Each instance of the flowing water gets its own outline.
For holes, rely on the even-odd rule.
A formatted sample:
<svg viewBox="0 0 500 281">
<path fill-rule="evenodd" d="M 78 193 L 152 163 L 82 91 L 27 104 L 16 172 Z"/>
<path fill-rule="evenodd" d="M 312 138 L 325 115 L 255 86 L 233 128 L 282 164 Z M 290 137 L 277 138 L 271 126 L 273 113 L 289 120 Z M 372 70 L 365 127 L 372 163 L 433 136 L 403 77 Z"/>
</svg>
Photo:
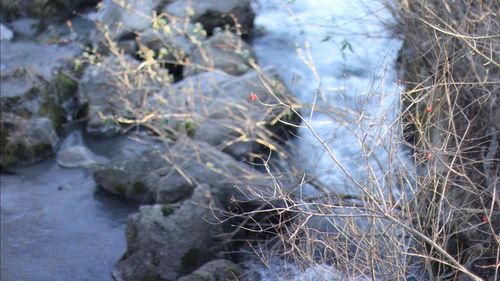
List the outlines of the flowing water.
<svg viewBox="0 0 500 281">
<path fill-rule="evenodd" d="M 257 0 L 253 3 L 257 13 L 256 27 L 262 31 L 253 41 L 259 64 L 275 66 L 280 76 L 300 100 L 309 105 L 301 111 L 321 138 L 327 139 L 333 153 L 357 179 L 362 179 L 365 172 L 361 150 L 358 142 L 360 135 L 372 140 L 374 146 L 389 135 L 386 124 L 393 117 L 383 113 L 397 104 L 398 89 L 393 65 L 402 42 L 391 37 L 383 24 L 392 20 L 378 1 L 310 0 L 283 1 L 279 0 Z M 54 159 L 20 171 L 19 175 L 1 175 L 1 280 L 111 280 L 110 270 L 126 248 L 124 233 L 127 216 L 136 211 L 136 207 L 96 191 L 91 172 L 83 169 L 66 169 L 58 167 Z M 352 194 L 357 192 L 308 129 L 299 130 L 299 138 L 294 145 L 297 155 L 308 172 L 318 176 L 323 183 L 335 191 Z M 318 276 L 314 268 L 301 272 L 293 266 L 289 269 L 277 268 L 281 263 L 262 268 L 259 273 L 264 280 L 336 280 L 336 276 Z M 103 157 L 118 153 L 119 141 L 111 140 L 99 145 L 86 144 Z M 379 158 L 384 161 L 382 152 Z"/>
<path fill-rule="evenodd" d="M 256 2 L 257 17 L 256 26 L 262 30 L 262 35 L 257 37 L 253 42 L 259 64 L 274 66 L 285 83 L 289 86 L 300 101 L 306 104 L 302 112 L 308 122 L 323 140 L 326 140 L 336 158 L 355 176 L 363 177 L 363 153 L 358 143 L 360 135 L 374 140 L 378 137 L 382 138 L 399 105 L 399 89 L 396 78 L 395 63 L 402 42 L 393 37 L 385 25 L 393 20 L 380 1 L 368 0 L 343 1 L 339 0 L 298 0 L 294 1 L 274 0 L 262 0 Z M 307 128 L 302 128 L 299 133 L 300 138 L 296 143 L 298 157 L 303 157 L 304 169 L 319 176 L 324 183 L 335 187 L 337 192 L 357 193 L 345 179 L 345 175 L 334 163 Z M 382 153 L 378 157 L 384 157 Z"/>
<path fill-rule="evenodd" d="M 302 125 L 309 124 L 311 128 L 301 128 L 294 144 L 295 158 L 300 160 L 304 171 L 315 176 L 333 192 L 354 195 L 362 194 L 345 173 L 349 173 L 358 183 L 367 183 L 370 173 L 377 178 L 383 176 L 389 164 L 388 151 L 400 152 L 394 140 L 397 132 L 391 124 L 398 112 L 400 91 L 396 78 L 395 63 L 402 41 L 393 37 L 387 26 L 395 21 L 379 0 L 297 0 L 293 1 L 277 0 L 259 0 L 254 2 L 257 13 L 256 26 L 260 34 L 252 41 L 260 66 L 274 66 L 282 79 L 300 101 L 306 104 L 302 111 L 305 120 Z M 267 266 L 256 262 L 261 278 L 266 281 L 277 280 L 344 280 L 340 272 L 328 268 L 309 268 L 301 271 L 293 265 L 271 258 Z M 382 190 L 383 195 L 398 195 L 398 190 Z M 318 136 L 331 150 L 334 160 L 320 143 Z M 367 167 L 373 167 L 373 171 L 367 171 Z"/>
<path fill-rule="evenodd" d="M 113 280 L 110 273 L 113 266 L 125 251 L 126 247 L 125 234 L 126 220 L 129 215 L 137 211 L 138 206 L 96 189 L 92 171 L 80 168 L 68 169 L 59 167 L 54 159 L 19 171 L 17 175 L 1 175 L 1 280 L 45 281 L 62 280 L 75 280 L 102 281 Z M 96 153 L 101 160 L 107 157 L 129 154 L 142 147 L 126 138 L 116 138 L 103 141 L 94 139 L 85 140 L 77 130 L 67 136 L 62 145 L 86 145 Z"/>
</svg>

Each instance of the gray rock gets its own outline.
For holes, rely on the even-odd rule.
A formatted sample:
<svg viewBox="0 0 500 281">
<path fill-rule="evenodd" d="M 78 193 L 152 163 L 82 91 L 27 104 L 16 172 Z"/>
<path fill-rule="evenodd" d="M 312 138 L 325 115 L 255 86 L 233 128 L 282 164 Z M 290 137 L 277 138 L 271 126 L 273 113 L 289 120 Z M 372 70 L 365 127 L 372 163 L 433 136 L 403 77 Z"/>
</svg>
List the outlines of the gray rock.
<svg viewBox="0 0 500 281">
<path fill-rule="evenodd" d="M 65 43 L 72 42 L 79 44 L 81 46 L 88 46 L 86 45 L 96 46 L 102 39 L 102 35 L 98 31 L 95 21 L 85 16 L 77 15 L 66 21 L 62 22 L 57 21 L 50 23 L 45 23 L 41 20 L 36 18 L 19 18 L 9 23 L 16 36 L 16 41 L 23 41 L 36 42 L 43 45 L 52 44 L 56 41 Z"/>
<path fill-rule="evenodd" d="M 12 31 L 9 28 L 2 24 L 0 24 L 0 40 L 5 40 L 9 41 L 12 40 L 12 39 L 14 35 Z"/>
<path fill-rule="evenodd" d="M 159 149 L 146 151 L 135 157 L 127 160 L 113 161 L 99 169 L 94 173 L 94 178 L 98 186 L 114 194 L 136 201 L 144 203 L 173 203 L 189 197 L 195 187 L 202 182 L 208 184 L 222 196 L 221 200 L 227 202 L 233 197 L 237 198 L 246 195 L 233 187 L 239 183 L 243 190 L 250 182 L 254 186 L 263 185 L 271 188 L 272 182 L 264 176 L 252 170 L 225 154 L 205 143 L 185 139 L 176 143 L 166 151 Z"/>
<path fill-rule="evenodd" d="M 87 124 L 86 128 L 87 132 L 95 135 L 106 136 L 116 135 L 120 129 L 120 124 L 115 120 L 118 118 L 139 118 L 138 114 L 132 113 L 137 110 L 148 110 L 142 107 L 142 100 L 148 93 L 156 91 L 160 88 L 160 85 L 151 80 L 145 69 L 139 70 L 137 68 L 139 62 L 128 56 L 121 58 L 112 56 L 105 59 L 97 65 L 91 65 L 86 68 L 79 82 L 78 93 L 78 98 L 81 106 L 87 107 Z M 130 84 L 124 83 L 124 78 L 131 83 Z M 161 75 L 162 71 L 158 69 L 158 74 Z"/>
<path fill-rule="evenodd" d="M 52 122 L 50 119 L 41 117 L 42 118 L 38 118 L 31 120 L 28 126 L 27 131 L 32 140 L 39 143 L 46 144 L 50 144 L 51 147 L 55 147 L 59 139 L 56 133 L 53 129 Z"/>
<path fill-rule="evenodd" d="M 72 146 L 58 153 L 57 162 L 60 166 L 67 168 L 88 167 L 97 164 L 98 162 L 95 155 L 87 148 L 83 146 Z"/>
<path fill-rule="evenodd" d="M 255 63 L 256 60 L 255 55 L 250 46 L 239 37 L 228 31 L 217 34 L 193 48 L 189 56 L 191 65 L 184 68 L 184 75 L 185 77 L 205 71 L 221 70 L 232 75 L 242 75 L 251 69 L 250 62 Z"/>
<path fill-rule="evenodd" d="M 9 42 L 1 41 L 1 55 L 2 75 L 11 73 L 19 69 L 29 69 L 42 78 L 47 81 L 51 81 L 55 79 L 59 71 L 70 67 L 74 60 L 82 51 L 81 47 L 77 44 L 57 45 L 53 44 L 41 45 L 30 42 Z"/>
<path fill-rule="evenodd" d="M 152 81 L 145 67 L 138 69 L 139 63 L 130 58 L 120 60 L 116 58 L 106 58 L 100 64 L 90 66 L 86 69 L 80 82 L 79 91 L 80 104 L 88 104 L 87 131 L 94 134 L 109 135 L 118 133 L 121 124 L 128 125 L 127 121 L 122 122 L 119 120 L 141 120 L 141 113 L 144 117 L 153 112 L 155 117 L 148 120 L 146 126 L 155 128 L 156 131 L 166 130 L 170 133 L 190 136 L 195 139 L 207 142 L 239 159 L 263 150 L 261 144 L 265 143 L 277 151 L 282 140 L 286 139 L 287 132 L 294 129 L 277 120 L 298 124 L 298 118 L 285 106 L 279 103 L 277 99 L 290 104 L 295 104 L 283 83 L 273 75 L 251 71 L 244 75 L 236 77 L 219 72 L 205 73 L 189 77 L 176 84 L 162 83 L 158 81 Z M 123 81 L 130 81 L 129 85 Z M 269 106 L 264 104 L 274 104 Z"/>
<path fill-rule="evenodd" d="M 253 153 L 258 153 L 261 148 L 259 143 L 267 143 L 278 149 L 280 140 L 285 139 L 289 130 L 294 129 L 277 120 L 277 116 L 282 120 L 296 125 L 299 121 L 296 115 L 292 114 L 287 107 L 279 105 L 275 96 L 290 104 L 296 104 L 281 81 L 273 75 L 260 74 L 251 70 L 247 74 L 237 77 L 214 72 L 209 72 L 189 77 L 174 85 L 176 91 L 172 93 L 167 91 L 164 95 L 170 104 L 162 106 L 171 113 L 182 113 L 189 112 L 192 117 L 191 134 L 194 139 L 206 142 L 232 155 L 237 159 L 244 158 Z M 256 94 L 257 100 L 252 100 L 252 93 Z M 267 84 L 273 92 L 272 94 L 266 89 Z M 175 120 L 170 120 L 171 126 L 175 126 Z M 275 106 L 267 106 L 263 104 L 271 104 Z"/>
<path fill-rule="evenodd" d="M 59 139 L 53 127 L 50 119 L 44 117 L 34 118 L 24 118 L 8 113 L 2 112 L 2 120 L 0 124 L 2 130 L 0 161 L 1 166 L 9 168 L 10 167 L 29 165 L 40 161 L 53 154 L 55 146 L 58 144 Z"/>
<path fill-rule="evenodd" d="M 192 187 L 182 182 L 180 177 L 176 171 L 171 171 L 172 167 L 163 156 L 160 150 L 150 150 L 130 159 L 114 161 L 97 170 L 94 174 L 94 178 L 98 186 L 112 193 L 137 202 L 146 203 L 161 202 L 159 203 L 172 203 L 188 197 L 192 192 Z M 164 201 L 159 201 L 157 197 L 157 193 L 159 189 L 163 189 L 168 196 Z M 173 180 L 177 183 L 172 185 Z"/>
<path fill-rule="evenodd" d="M 174 280 L 180 276 L 191 272 L 209 260 L 214 258 L 216 253 L 221 249 L 223 244 L 217 237 L 222 232 L 220 224 L 214 223 L 210 207 L 219 204 L 215 201 L 216 196 L 212 196 L 212 192 L 206 184 L 197 187 L 192 197 L 179 205 L 157 205 L 141 207 L 140 212 L 129 218 L 126 234 L 127 238 L 127 250 L 112 272 L 117 281 L 156 280 Z"/>
<path fill-rule="evenodd" d="M 0 121 L 3 127 L 21 128 L 31 121 L 25 121 L 31 118 L 49 118 L 52 128 L 47 130 L 51 132 L 58 131 L 66 120 L 69 113 L 67 105 L 74 101 L 77 85 L 75 81 L 65 73 L 71 62 L 80 53 L 80 48 L 75 45 L 58 46 L 54 45 L 39 45 L 32 43 L 13 43 L 1 40 L 1 71 L 0 75 L 1 81 L 0 96 L 2 116 Z M 3 134 L 1 151 L 2 155 L 9 155 L 8 165 L 33 163 L 33 161 L 23 160 L 28 157 L 20 150 L 15 150 L 21 154 L 18 158 L 6 149 L 16 145 L 15 132 L 9 131 Z M 42 156 L 50 154 L 44 151 L 51 151 L 53 146 L 50 141 L 45 140 L 43 152 L 31 157 L 38 161 Z M 16 163 L 15 159 L 21 160 Z"/>
<path fill-rule="evenodd" d="M 165 27 L 156 29 L 152 28 L 146 30 L 140 33 L 138 39 L 139 46 L 144 46 L 156 52 L 156 57 L 166 60 L 180 62 L 187 56 L 194 45 L 194 42 L 198 42 L 205 38 L 205 34 L 196 31 L 194 26 L 189 23 L 187 24 L 173 18 Z"/>
<path fill-rule="evenodd" d="M 97 21 L 105 25 L 112 38 L 117 39 L 127 34 L 145 30 L 151 27 L 152 11 L 162 4 L 163 0 L 128 0 L 124 1 L 104 0 L 102 9 L 97 13 Z"/>
<path fill-rule="evenodd" d="M 19 19 L 12 21 L 9 25 L 17 36 L 18 36 L 25 39 L 33 39 L 33 38 L 37 33 L 37 29 L 40 23 L 40 20 L 35 18 L 19 18 Z"/>
<path fill-rule="evenodd" d="M 190 17 L 192 22 L 200 22 L 209 33 L 216 27 L 223 27 L 226 25 L 235 26 L 235 22 L 231 16 L 234 16 L 240 26 L 243 33 L 248 33 L 252 28 L 255 15 L 249 0 L 226 0 L 222 1 L 218 0 L 178 0 L 170 4 L 166 5 L 164 11 L 172 15 L 182 18 Z"/>
<path fill-rule="evenodd" d="M 218 281 L 222 280 L 226 281 L 233 280 L 239 280 L 238 276 L 241 274 L 241 269 L 237 265 L 230 261 L 222 259 L 218 259 L 209 262 L 204 265 L 189 275 L 180 278 L 176 281 Z"/>
<path fill-rule="evenodd" d="M 74 42 L 79 44 L 82 46 L 96 46 L 102 39 L 102 34 L 98 31 L 97 26 L 95 21 L 88 18 L 88 17 L 78 15 L 62 23 L 55 22 L 49 25 L 35 39 L 41 42 L 49 42 L 54 41 L 54 38 L 60 42 Z"/>
</svg>

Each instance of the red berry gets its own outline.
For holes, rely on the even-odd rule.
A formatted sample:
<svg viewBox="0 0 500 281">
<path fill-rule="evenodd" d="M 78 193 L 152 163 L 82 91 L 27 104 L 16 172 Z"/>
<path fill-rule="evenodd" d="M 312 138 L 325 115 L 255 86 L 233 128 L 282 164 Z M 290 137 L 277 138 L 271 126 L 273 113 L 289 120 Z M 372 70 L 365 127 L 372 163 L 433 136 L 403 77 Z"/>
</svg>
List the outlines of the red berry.
<svg viewBox="0 0 500 281">
<path fill-rule="evenodd" d="M 487 216 L 483 216 L 482 219 L 483 222 L 486 223 L 489 221 L 488 217 Z"/>
<path fill-rule="evenodd" d="M 250 100 L 253 101 L 257 100 L 257 95 L 253 92 L 251 92 L 249 96 Z"/>
<path fill-rule="evenodd" d="M 426 109 L 426 112 L 431 113 L 433 110 L 432 106 L 428 106 Z"/>
</svg>

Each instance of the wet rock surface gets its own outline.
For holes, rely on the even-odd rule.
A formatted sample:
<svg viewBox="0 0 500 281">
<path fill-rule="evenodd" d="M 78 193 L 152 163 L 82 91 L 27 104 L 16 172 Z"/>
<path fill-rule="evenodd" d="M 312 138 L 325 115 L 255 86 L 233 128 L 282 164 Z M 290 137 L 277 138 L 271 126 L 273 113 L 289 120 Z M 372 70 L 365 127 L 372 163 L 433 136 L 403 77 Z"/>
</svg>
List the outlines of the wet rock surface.
<svg viewBox="0 0 500 281">
<path fill-rule="evenodd" d="M 221 228 L 219 224 L 207 221 L 212 219 L 212 214 L 208 206 L 215 205 L 217 197 L 213 195 L 210 189 L 206 184 L 197 187 L 192 197 L 179 205 L 155 205 L 141 207 L 140 212 L 130 217 L 127 228 L 127 251 L 114 269 L 113 275 L 118 281 L 147 280 L 151 279 L 160 280 L 174 280 L 181 275 L 191 272 L 212 258 L 221 249 L 222 245 L 217 236 L 221 234 Z"/>
<path fill-rule="evenodd" d="M 57 163 L 62 167 L 68 168 L 85 167 L 89 167 L 97 164 L 98 162 L 97 158 L 89 149 L 84 146 L 73 146 L 59 152 L 57 158 Z"/>
<path fill-rule="evenodd" d="M 72 44 L 64 46 L 54 45 L 41 46 L 33 43 L 26 42 L 22 43 L 1 41 L 1 91 L 0 96 L 2 115 L 1 122 L 3 130 L 1 147 L 2 161 L 2 166 L 16 166 L 39 161 L 52 152 L 57 142 L 57 132 L 66 121 L 69 111 L 69 106 L 74 100 L 76 89 L 76 82 L 64 72 L 70 67 L 72 61 L 81 51 L 79 46 Z M 42 135 L 40 131 L 46 131 Z"/>
<path fill-rule="evenodd" d="M 45 117 L 33 118 L 23 118 L 12 114 L 4 113 L 2 116 L 1 128 L 2 132 L 1 143 L 1 149 L 2 153 L 0 157 L 2 167 L 7 168 L 30 165 L 45 159 L 49 156 L 53 154 L 59 139 L 53 127 L 51 120 Z"/>
</svg>

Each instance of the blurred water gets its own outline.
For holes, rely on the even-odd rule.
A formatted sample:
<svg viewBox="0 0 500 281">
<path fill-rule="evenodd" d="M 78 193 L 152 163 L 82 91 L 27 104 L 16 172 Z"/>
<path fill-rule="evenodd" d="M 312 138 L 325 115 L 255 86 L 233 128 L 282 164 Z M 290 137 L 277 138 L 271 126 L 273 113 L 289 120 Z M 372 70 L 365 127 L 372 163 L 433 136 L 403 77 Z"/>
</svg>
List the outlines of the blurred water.
<svg viewBox="0 0 500 281">
<path fill-rule="evenodd" d="M 1 264 L 0 279 L 8 281 L 44 281 L 63 280 L 112 281 L 111 268 L 126 250 L 125 231 L 127 217 L 139 209 L 136 205 L 96 189 L 92 171 L 79 168 L 73 169 L 60 168 L 54 158 L 39 164 L 18 171 L 18 175 L 1 175 L 0 185 L 1 189 L 1 227 L 0 231 L 1 245 Z M 79 131 L 72 131 L 62 143 L 62 147 L 74 145 L 86 145 L 103 158 L 112 156 L 127 155 L 132 150 L 142 149 L 140 145 L 125 138 L 114 138 L 103 141 L 92 139 L 84 141 Z"/>
<path fill-rule="evenodd" d="M 402 41 L 394 37 L 388 27 L 394 20 L 379 0 L 297 0 L 293 1 L 277 0 L 255 0 L 254 7 L 257 11 L 256 26 L 261 34 L 253 40 L 258 62 L 262 66 L 274 65 L 283 80 L 306 107 L 302 111 L 305 120 L 330 149 L 337 162 L 333 160 L 309 128 L 301 128 L 294 147 L 295 156 L 304 171 L 314 175 L 334 192 L 357 195 L 364 194 L 345 173 L 348 172 L 354 180 L 368 188 L 377 188 L 381 197 L 391 194 L 398 196 L 398 190 L 387 190 L 384 177 L 390 169 L 396 168 L 393 157 L 401 152 L 396 140 L 399 131 L 391 124 L 399 110 L 399 88 L 396 77 L 395 63 Z M 257 264 L 262 280 L 346 280 L 340 273 L 326 265 L 301 271 L 291 265 L 277 259 L 265 266 Z M 400 160 L 406 162 L 403 155 Z"/>
<path fill-rule="evenodd" d="M 398 110 L 399 102 L 399 89 L 396 78 L 395 65 L 397 54 L 402 42 L 393 36 L 385 25 L 393 20 L 379 1 L 367 0 L 344 1 L 340 0 L 299 0 L 293 1 L 271 0 L 259 0 L 254 3 L 257 10 L 256 27 L 262 29 L 262 35 L 257 37 L 253 42 L 259 64 L 264 65 L 274 65 L 281 77 L 299 99 L 306 104 L 303 114 L 322 139 L 326 141 L 335 156 L 357 180 L 363 181 L 366 174 L 366 160 L 359 140 L 364 140 L 365 149 L 375 149 L 370 158 L 386 161 L 387 152 L 382 149 L 384 142 L 389 145 L 393 132 L 390 124 Z M 360 191 L 354 188 L 343 172 L 334 163 L 307 128 L 300 130 L 300 138 L 297 142 L 297 157 L 301 158 L 305 170 L 319 176 L 322 181 L 339 192 L 358 194 Z M 316 98 L 313 117 L 309 119 L 312 105 Z"/>
</svg>

